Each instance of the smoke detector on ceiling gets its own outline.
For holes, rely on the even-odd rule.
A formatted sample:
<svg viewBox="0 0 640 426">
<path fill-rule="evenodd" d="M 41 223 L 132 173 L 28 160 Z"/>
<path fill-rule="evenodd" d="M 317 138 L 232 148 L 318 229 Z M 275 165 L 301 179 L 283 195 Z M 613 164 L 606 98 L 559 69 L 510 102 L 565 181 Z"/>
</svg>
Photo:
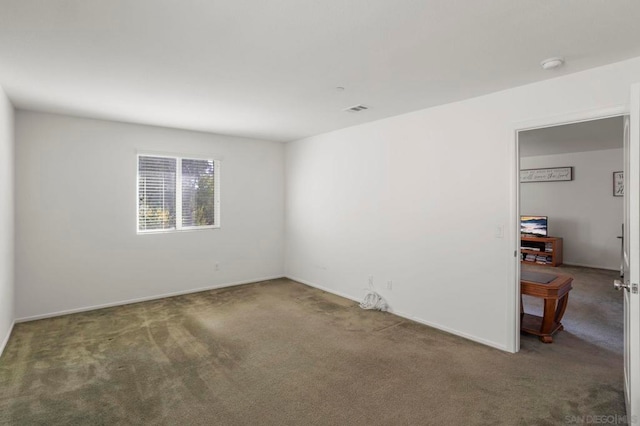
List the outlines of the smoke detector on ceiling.
<svg viewBox="0 0 640 426">
<path fill-rule="evenodd" d="M 359 105 L 355 105 L 344 109 L 344 111 L 349 112 L 360 112 L 368 109 L 368 107 L 360 104 Z"/>
<path fill-rule="evenodd" d="M 542 61 L 540 65 L 544 70 L 548 70 L 555 69 L 561 67 L 564 63 L 565 62 L 563 58 L 559 57 L 552 57 L 554 58 L 549 58 Z"/>
</svg>

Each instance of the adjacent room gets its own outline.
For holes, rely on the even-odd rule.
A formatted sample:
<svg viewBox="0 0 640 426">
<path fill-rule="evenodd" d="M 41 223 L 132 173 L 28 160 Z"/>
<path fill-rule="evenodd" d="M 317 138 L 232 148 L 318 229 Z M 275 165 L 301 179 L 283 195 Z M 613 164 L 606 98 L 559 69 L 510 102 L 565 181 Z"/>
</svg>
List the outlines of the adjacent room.
<svg viewBox="0 0 640 426">
<path fill-rule="evenodd" d="M 573 279 L 561 323 L 567 333 L 552 333 L 546 340 L 563 339 L 569 334 L 604 350 L 601 354 L 603 364 L 608 364 L 612 358 L 623 359 L 623 300 L 612 289 L 612 283 L 621 276 L 622 254 L 623 192 L 620 187 L 618 177 L 624 167 L 623 142 L 626 116 L 615 116 L 607 118 L 523 131 L 518 134 L 520 163 L 520 208 L 522 221 L 521 264 L 523 269 L 522 276 L 540 274 L 549 277 L 567 274 Z M 543 299 L 523 292 L 524 311 L 543 317 Z"/>
<path fill-rule="evenodd" d="M 160 1 L 0 0 L 0 424 L 430 424 L 583 424 L 600 420 L 623 425 L 640 413 L 640 228 L 640 44 L 640 4 L 630 1 L 507 2 L 390 1 Z M 573 286 L 565 310 L 532 336 L 520 300 L 530 284 L 521 270 L 521 219 L 523 215 L 545 218 L 545 233 L 563 239 L 562 265 L 525 265 L 522 270 L 565 274 Z M 520 183 L 520 169 L 570 168 L 571 180 Z M 542 300 L 526 299 L 526 312 L 548 312 Z M 563 301 L 558 293 L 543 300 Z"/>
</svg>

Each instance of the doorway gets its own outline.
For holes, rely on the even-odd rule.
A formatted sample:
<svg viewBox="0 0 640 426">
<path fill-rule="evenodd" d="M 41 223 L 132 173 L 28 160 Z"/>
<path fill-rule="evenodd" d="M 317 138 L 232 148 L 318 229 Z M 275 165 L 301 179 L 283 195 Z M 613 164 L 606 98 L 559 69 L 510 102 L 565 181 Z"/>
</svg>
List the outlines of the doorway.
<svg viewBox="0 0 640 426">
<path fill-rule="evenodd" d="M 620 357 L 623 351 L 622 306 L 620 295 L 613 291 L 611 283 L 619 274 L 621 254 L 621 226 L 623 219 L 623 196 L 615 191 L 615 182 L 623 168 L 624 157 L 623 150 L 624 117 L 619 113 L 582 121 L 568 121 L 562 124 L 534 127 L 517 131 L 518 170 L 524 170 L 525 182 L 518 182 L 518 222 L 521 215 L 538 218 L 545 224 L 532 232 L 559 240 L 560 253 L 544 253 L 544 247 L 521 250 L 517 257 L 519 265 L 524 274 L 568 274 L 575 278 L 563 322 L 566 329 L 555 334 L 563 341 L 562 333 L 570 334 L 570 341 L 581 340 L 597 347 L 612 348 Z M 523 296 L 525 312 L 542 316 L 543 307 L 541 298 Z M 531 344 L 530 336 L 524 335 L 527 344 Z M 528 179 L 535 173 L 540 179 Z M 520 323 L 517 327 L 519 341 Z"/>
</svg>

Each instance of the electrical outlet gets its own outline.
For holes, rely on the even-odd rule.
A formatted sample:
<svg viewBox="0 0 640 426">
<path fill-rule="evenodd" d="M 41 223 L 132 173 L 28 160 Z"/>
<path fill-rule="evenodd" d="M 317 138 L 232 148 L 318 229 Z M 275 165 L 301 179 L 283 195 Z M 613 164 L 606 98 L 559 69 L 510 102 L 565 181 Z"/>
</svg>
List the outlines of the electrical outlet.
<svg viewBox="0 0 640 426">
<path fill-rule="evenodd" d="M 387 282 L 387 288 L 388 290 L 392 290 L 393 284 L 391 280 Z"/>
<path fill-rule="evenodd" d="M 369 284 L 372 285 L 373 285 L 373 275 L 369 275 L 368 280 Z"/>
</svg>

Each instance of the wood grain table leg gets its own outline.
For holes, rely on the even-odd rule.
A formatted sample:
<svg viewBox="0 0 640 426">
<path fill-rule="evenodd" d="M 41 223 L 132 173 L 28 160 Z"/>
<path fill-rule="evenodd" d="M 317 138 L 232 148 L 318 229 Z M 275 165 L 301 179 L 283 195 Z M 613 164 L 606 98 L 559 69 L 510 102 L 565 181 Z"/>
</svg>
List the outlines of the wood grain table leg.
<svg viewBox="0 0 640 426">
<path fill-rule="evenodd" d="M 554 319 L 556 323 L 560 324 L 566 309 L 568 302 L 568 298 L 569 294 L 567 293 L 559 299 L 557 308 L 555 314 Z"/>
<path fill-rule="evenodd" d="M 543 319 L 541 327 L 540 332 L 544 336 L 541 336 L 541 340 L 545 343 L 552 343 L 553 341 L 551 334 L 553 328 L 556 311 L 556 299 L 546 298 L 544 300 L 544 312 Z"/>
<path fill-rule="evenodd" d="M 538 336 L 543 343 L 553 343 L 552 334 L 564 328 L 561 323 L 564 314 L 568 303 L 568 294 L 572 287 L 573 278 L 569 275 L 561 274 L 557 274 L 551 282 L 543 283 L 521 279 L 521 302 L 520 307 L 521 331 Z M 522 295 L 527 295 L 544 299 L 544 312 L 542 316 L 524 313 Z"/>
</svg>

